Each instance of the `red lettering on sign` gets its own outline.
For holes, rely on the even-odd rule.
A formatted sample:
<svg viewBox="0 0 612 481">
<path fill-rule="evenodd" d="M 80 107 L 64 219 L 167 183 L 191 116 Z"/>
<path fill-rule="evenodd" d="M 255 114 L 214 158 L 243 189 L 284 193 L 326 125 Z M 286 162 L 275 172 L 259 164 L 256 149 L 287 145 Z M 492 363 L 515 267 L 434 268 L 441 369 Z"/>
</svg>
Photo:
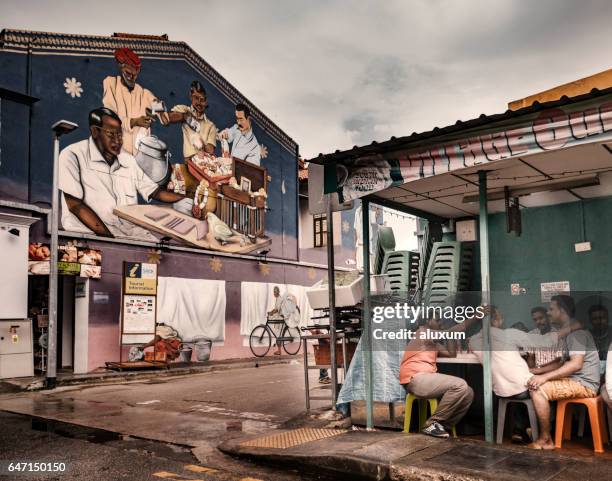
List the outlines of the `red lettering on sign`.
<svg viewBox="0 0 612 481">
<path fill-rule="evenodd" d="M 544 150 L 552 150 L 562 148 L 567 142 L 571 135 L 567 113 L 560 109 L 551 109 L 540 114 L 533 124 L 533 130 L 537 144 Z"/>
<path fill-rule="evenodd" d="M 448 158 L 444 154 L 444 149 L 436 149 L 434 150 L 430 150 L 429 153 L 434 162 L 434 169 L 437 174 L 449 171 L 449 162 Z"/>
<path fill-rule="evenodd" d="M 603 129 L 597 109 L 592 108 L 582 112 L 572 112 L 569 116 L 569 122 L 572 134 L 577 139 L 581 139 L 591 135 L 595 135 L 601 133 Z"/>
<path fill-rule="evenodd" d="M 499 160 L 510 157 L 512 155 L 509 148 L 507 139 L 504 132 L 498 132 L 493 134 L 489 134 L 481 136 L 482 143 L 482 147 L 489 161 Z"/>
<path fill-rule="evenodd" d="M 531 128 L 525 127 L 518 128 L 509 130 L 505 133 L 508 141 L 508 145 L 510 149 L 512 157 L 518 155 L 528 152 L 529 148 L 529 143 L 527 138 L 531 133 Z"/>
<path fill-rule="evenodd" d="M 467 139 L 468 147 L 468 151 L 472 156 L 466 156 L 465 161 L 467 166 L 474 165 L 486 162 L 486 157 L 484 151 L 483 151 L 481 142 L 479 137 L 475 137 Z"/>
<path fill-rule="evenodd" d="M 449 171 L 460 169 L 465 167 L 464 157 L 462 153 L 457 151 L 458 146 L 454 144 L 452 145 L 448 145 L 444 146 L 444 150 L 449 161 Z"/>
<path fill-rule="evenodd" d="M 600 118 L 604 131 L 612 130 L 612 102 L 606 102 L 601 105 L 599 109 L 600 114 Z"/>
<path fill-rule="evenodd" d="M 429 152 L 421 152 L 422 166 L 422 173 L 424 177 L 431 176 L 435 174 L 434 165 L 434 160 L 429 156 Z"/>
</svg>

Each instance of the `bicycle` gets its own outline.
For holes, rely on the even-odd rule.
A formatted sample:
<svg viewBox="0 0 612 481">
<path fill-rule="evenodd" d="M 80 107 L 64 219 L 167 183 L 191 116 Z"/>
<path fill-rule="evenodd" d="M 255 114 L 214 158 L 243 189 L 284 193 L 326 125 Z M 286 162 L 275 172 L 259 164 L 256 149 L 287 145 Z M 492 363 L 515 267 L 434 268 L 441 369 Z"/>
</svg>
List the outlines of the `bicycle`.
<svg viewBox="0 0 612 481">
<path fill-rule="evenodd" d="M 276 345 L 281 345 L 286 353 L 290 355 L 296 355 L 299 351 L 301 347 L 301 336 L 299 327 L 292 328 L 287 325 L 285 319 L 271 319 L 267 316 L 266 323 L 257 325 L 251 332 L 249 339 L 249 346 L 254 356 L 259 357 L 264 357 L 268 352 L 272 344 L 272 337 L 274 337 Z M 281 334 L 278 337 L 270 325 L 282 325 L 280 330 Z"/>
</svg>

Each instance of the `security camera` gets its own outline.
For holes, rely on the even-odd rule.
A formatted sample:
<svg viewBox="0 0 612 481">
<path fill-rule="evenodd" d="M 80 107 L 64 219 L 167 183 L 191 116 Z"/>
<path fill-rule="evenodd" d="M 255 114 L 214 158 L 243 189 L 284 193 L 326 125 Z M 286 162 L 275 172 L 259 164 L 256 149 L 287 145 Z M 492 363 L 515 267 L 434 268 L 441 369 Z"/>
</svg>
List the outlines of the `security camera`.
<svg viewBox="0 0 612 481">
<path fill-rule="evenodd" d="M 17 237 L 20 236 L 20 232 L 19 229 L 16 228 L 12 228 L 7 231 L 12 235 L 17 236 Z"/>
</svg>

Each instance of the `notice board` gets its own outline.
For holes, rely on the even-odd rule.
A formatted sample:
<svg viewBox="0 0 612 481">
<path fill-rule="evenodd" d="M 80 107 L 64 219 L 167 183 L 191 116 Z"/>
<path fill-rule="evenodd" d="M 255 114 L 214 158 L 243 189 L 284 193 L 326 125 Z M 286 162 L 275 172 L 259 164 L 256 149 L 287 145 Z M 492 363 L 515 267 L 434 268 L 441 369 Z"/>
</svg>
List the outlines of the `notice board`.
<svg viewBox="0 0 612 481">
<path fill-rule="evenodd" d="M 121 318 L 121 344 L 140 344 L 150 341 L 155 334 L 156 327 L 157 299 L 157 265 L 152 263 L 130 262 L 123 262 Z"/>
</svg>

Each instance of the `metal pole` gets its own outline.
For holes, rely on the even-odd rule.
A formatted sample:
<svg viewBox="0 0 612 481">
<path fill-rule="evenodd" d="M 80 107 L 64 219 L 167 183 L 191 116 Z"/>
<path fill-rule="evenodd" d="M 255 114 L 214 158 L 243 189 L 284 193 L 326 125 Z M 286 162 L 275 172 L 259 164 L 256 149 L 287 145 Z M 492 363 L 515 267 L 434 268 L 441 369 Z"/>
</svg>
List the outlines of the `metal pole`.
<svg viewBox="0 0 612 481">
<path fill-rule="evenodd" d="M 479 171 L 479 226 L 482 300 L 482 304 L 486 305 L 490 305 L 490 285 L 489 262 L 488 216 L 487 189 L 487 171 Z M 487 442 L 493 442 L 493 409 L 492 386 L 490 344 L 490 324 L 489 319 L 484 318 L 482 327 L 483 335 L 483 378 L 484 400 L 485 422 L 485 438 Z"/>
<path fill-rule="evenodd" d="M 56 384 L 57 358 L 57 317 L 58 271 L 57 267 L 58 261 L 58 214 L 59 210 L 58 201 L 58 174 L 59 152 L 60 145 L 59 138 L 59 134 L 55 133 L 54 138 L 53 169 L 52 200 L 51 225 L 50 262 L 49 285 L 49 307 L 48 312 L 49 316 L 48 331 L 48 359 L 45 386 L 50 389 L 54 388 Z"/>
<path fill-rule="evenodd" d="M 336 409 L 336 402 L 338 393 L 337 374 L 336 347 L 336 327 L 335 304 L 335 276 L 334 267 L 335 263 L 334 256 L 333 215 L 331 197 L 332 194 L 327 194 L 327 245 L 328 267 L 329 312 L 330 332 L 330 351 L 331 373 L 332 401 L 332 409 Z"/>
<path fill-rule="evenodd" d="M 370 323 L 370 252 L 369 233 L 370 229 L 369 210 L 369 200 L 361 200 L 362 214 L 363 259 L 364 290 L 363 301 L 363 339 L 364 343 L 363 347 L 365 355 L 365 378 L 366 400 L 366 425 L 367 429 L 373 429 L 373 376 L 372 353 L 372 347 Z"/>
</svg>

